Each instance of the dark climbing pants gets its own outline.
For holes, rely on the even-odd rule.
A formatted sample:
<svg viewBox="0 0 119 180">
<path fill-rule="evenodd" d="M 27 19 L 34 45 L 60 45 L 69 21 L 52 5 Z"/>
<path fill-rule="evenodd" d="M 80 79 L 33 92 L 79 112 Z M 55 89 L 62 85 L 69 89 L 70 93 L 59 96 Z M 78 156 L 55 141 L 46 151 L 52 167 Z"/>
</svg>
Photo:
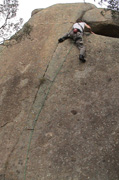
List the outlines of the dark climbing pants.
<svg viewBox="0 0 119 180">
<path fill-rule="evenodd" d="M 77 39 L 79 40 L 75 41 L 76 45 L 80 51 L 80 55 L 86 56 L 85 55 L 85 49 L 86 51 L 84 44 L 83 45 L 83 40 L 81 39 Z"/>
</svg>

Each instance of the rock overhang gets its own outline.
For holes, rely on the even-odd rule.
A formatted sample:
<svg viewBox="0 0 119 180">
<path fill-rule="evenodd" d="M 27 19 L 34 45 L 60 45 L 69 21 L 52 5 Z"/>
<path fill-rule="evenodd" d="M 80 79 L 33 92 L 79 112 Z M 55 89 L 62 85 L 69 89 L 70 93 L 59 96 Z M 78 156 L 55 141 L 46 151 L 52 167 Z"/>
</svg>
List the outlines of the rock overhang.
<svg viewBox="0 0 119 180">
<path fill-rule="evenodd" d="M 110 10 L 108 9 L 96 8 L 98 9 L 93 9 L 86 12 L 83 17 L 83 20 L 87 22 L 92 28 L 92 29 L 96 34 L 106 36 L 112 37 L 119 38 L 119 12 Z"/>
</svg>

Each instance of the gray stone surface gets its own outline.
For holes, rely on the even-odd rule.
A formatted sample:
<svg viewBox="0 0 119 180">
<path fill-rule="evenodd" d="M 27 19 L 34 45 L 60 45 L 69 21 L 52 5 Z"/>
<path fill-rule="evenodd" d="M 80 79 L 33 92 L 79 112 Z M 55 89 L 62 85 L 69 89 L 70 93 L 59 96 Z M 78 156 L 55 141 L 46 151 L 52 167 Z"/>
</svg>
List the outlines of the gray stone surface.
<svg viewBox="0 0 119 180">
<path fill-rule="evenodd" d="M 119 55 L 118 51 L 119 47 L 119 38 L 107 37 L 95 34 L 89 35 L 87 32 L 84 37 L 84 42 L 86 46 L 86 58 L 87 62 L 83 65 L 78 59 L 79 55 L 79 51 L 69 39 L 60 45 L 56 41 L 69 30 L 78 17 L 88 18 L 86 14 L 90 11 L 95 11 L 100 18 L 99 11 L 95 6 L 90 4 L 75 3 L 73 4 L 61 4 L 49 7 L 35 14 L 28 23 L 34 27 L 29 38 L 27 37 L 16 43 L 10 43 L 2 49 L 0 64 L 0 128 L 0 176 L 1 180 L 79 180 L 119 180 L 119 144 L 118 140 L 119 128 L 119 103 L 118 99 L 119 95 Z M 88 21 L 96 26 L 96 22 Z M 101 20 L 102 25 L 103 27 L 103 20 Z"/>
</svg>

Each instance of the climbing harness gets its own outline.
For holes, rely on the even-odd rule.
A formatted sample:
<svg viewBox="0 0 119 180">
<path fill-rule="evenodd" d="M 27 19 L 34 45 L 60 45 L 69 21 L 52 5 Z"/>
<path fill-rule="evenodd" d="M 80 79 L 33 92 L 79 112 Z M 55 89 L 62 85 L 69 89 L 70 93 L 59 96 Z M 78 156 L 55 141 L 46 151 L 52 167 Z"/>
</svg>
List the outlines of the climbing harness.
<svg viewBox="0 0 119 180">
<path fill-rule="evenodd" d="M 78 32 L 78 29 L 74 28 L 76 29 L 73 29 L 73 32 L 76 33 Z"/>
<path fill-rule="evenodd" d="M 84 32 L 84 30 L 80 23 L 77 24 L 81 27 L 82 31 L 80 32 Z"/>
</svg>

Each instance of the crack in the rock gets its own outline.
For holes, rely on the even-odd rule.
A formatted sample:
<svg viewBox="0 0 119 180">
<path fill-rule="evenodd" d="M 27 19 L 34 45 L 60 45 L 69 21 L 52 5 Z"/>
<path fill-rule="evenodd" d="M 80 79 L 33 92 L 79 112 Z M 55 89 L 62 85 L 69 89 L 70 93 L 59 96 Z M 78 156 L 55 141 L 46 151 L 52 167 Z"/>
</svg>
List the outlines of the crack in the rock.
<svg viewBox="0 0 119 180">
<path fill-rule="evenodd" d="M 11 122 L 7 122 L 1 126 L 0 127 L 1 128 L 5 127 L 8 123 L 12 123 Z"/>
<path fill-rule="evenodd" d="M 57 49 L 58 45 L 59 44 L 57 44 L 52 56 L 51 59 L 47 65 L 43 75 L 43 79 L 44 78 L 47 71 L 49 67 L 51 61 Z M 41 84 L 39 84 L 38 89 L 34 98 L 32 105 L 33 106 L 37 97 L 37 95 L 41 86 Z M 32 110 L 32 107 L 31 108 Z"/>
<path fill-rule="evenodd" d="M 51 62 L 54 55 L 58 47 L 58 42 L 56 46 L 56 47 L 51 58 L 51 59 L 48 64 L 44 73 L 43 77 L 45 77 L 45 75 L 49 67 L 50 63 Z"/>
<path fill-rule="evenodd" d="M 104 21 L 100 22 L 101 21 L 91 22 L 91 21 L 87 23 L 91 26 L 92 31 L 95 33 L 95 34 L 109 37 L 118 38 L 119 38 L 119 25 L 118 25 L 113 22 L 111 22 L 108 20 L 106 20 L 103 22 Z M 86 13 L 92 9 L 88 9 L 90 10 L 83 12 L 82 17 L 81 15 L 82 19 L 83 21 L 83 17 L 85 14 Z M 118 14 L 115 15 L 119 18 L 119 13 L 117 12 Z M 114 18 L 112 15 L 112 21 L 113 21 L 113 17 Z"/>
<path fill-rule="evenodd" d="M 27 119 L 29 119 L 29 117 L 33 108 L 34 105 L 38 96 L 37 96 L 40 89 L 42 85 L 43 84 L 39 83 L 37 90 L 34 97 L 33 102 L 30 109 L 28 114 Z M 49 67 L 50 63 L 51 62 L 54 55 L 58 47 L 58 43 L 57 42 L 56 47 L 50 60 L 47 65 L 43 75 L 42 78 L 45 78 L 45 75 Z M 32 128 L 28 128 L 28 130 L 32 130 Z M 50 81 L 47 77 L 46 79 L 51 82 L 51 79 Z"/>
</svg>

